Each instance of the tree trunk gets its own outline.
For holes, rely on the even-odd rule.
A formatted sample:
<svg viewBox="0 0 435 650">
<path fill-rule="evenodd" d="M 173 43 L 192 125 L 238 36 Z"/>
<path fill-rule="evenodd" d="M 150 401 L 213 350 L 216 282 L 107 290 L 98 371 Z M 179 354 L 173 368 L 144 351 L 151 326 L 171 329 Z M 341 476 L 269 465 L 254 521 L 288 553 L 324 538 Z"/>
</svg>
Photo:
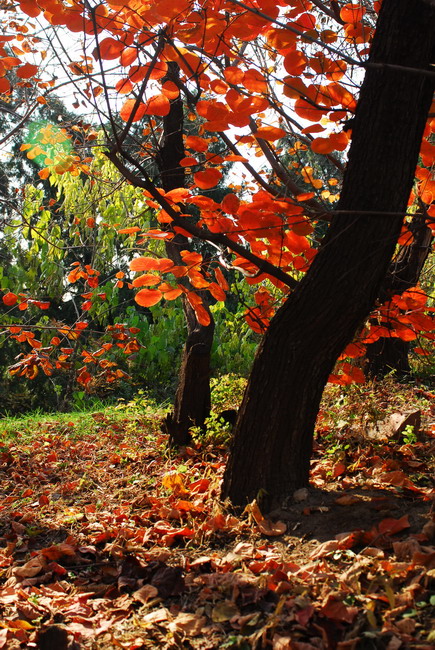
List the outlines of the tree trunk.
<svg viewBox="0 0 435 650">
<path fill-rule="evenodd" d="M 414 237 L 412 244 L 402 247 L 397 257 L 392 263 L 381 290 L 380 303 L 388 300 L 394 295 L 400 295 L 418 283 L 420 275 L 430 251 L 433 237 L 430 227 L 426 226 L 423 216 L 414 216 L 410 227 Z M 367 346 L 366 357 L 367 363 L 365 369 L 367 376 L 374 378 L 381 378 L 394 370 L 396 377 L 405 377 L 411 374 L 411 370 L 408 357 L 411 343 L 396 337 L 382 337 L 377 341 Z"/>
<path fill-rule="evenodd" d="M 164 419 L 163 430 L 169 434 L 170 445 L 184 445 L 190 441 L 190 427 L 197 426 L 204 430 L 205 419 L 209 416 L 211 404 L 210 389 L 210 361 L 214 330 L 214 322 L 205 300 L 203 304 L 210 316 L 210 323 L 207 327 L 199 323 L 193 310 L 187 300 L 183 298 L 183 306 L 187 327 L 187 339 L 184 347 L 173 411 Z M 157 161 L 161 177 L 163 189 L 167 191 L 185 186 L 185 174 L 180 162 L 185 155 L 183 136 L 184 117 L 182 99 L 180 97 L 171 101 L 170 113 L 163 118 L 163 137 Z M 182 260 L 180 254 L 180 250 L 190 250 L 188 239 L 180 234 L 176 234 L 172 240 L 166 242 L 166 254 L 177 265 L 182 265 Z M 168 66 L 167 80 L 177 81 L 179 73 L 178 64 L 171 62 Z"/>
<path fill-rule="evenodd" d="M 427 71 L 432 60 L 435 42 L 435 7 L 424 0 L 383 0 L 370 55 L 368 65 L 354 121 L 352 142 L 339 205 L 328 232 L 307 274 L 274 317 L 259 347 L 237 421 L 234 440 L 224 478 L 222 496 L 238 506 L 264 494 L 265 507 L 292 494 L 294 490 L 308 484 L 314 425 L 323 389 L 336 360 L 374 304 L 391 260 L 400 231 L 414 177 L 420 144 L 434 88 L 434 78 L 428 75 L 385 67 L 381 64 L 401 65 Z"/>
</svg>

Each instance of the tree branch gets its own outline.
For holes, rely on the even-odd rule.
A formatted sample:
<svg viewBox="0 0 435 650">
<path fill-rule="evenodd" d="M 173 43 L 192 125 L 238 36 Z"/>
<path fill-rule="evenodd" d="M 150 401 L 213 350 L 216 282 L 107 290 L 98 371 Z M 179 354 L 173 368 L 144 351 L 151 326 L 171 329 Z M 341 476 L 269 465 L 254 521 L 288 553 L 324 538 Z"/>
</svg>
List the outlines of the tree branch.
<svg viewBox="0 0 435 650">
<path fill-rule="evenodd" d="M 107 157 L 127 180 L 135 186 L 140 187 L 147 190 L 151 195 L 171 217 L 173 225 L 179 227 L 188 232 L 194 237 L 225 247 L 247 260 L 251 262 L 262 272 L 271 276 L 282 282 L 287 286 L 293 289 L 298 285 L 298 281 L 284 271 L 267 261 L 255 255 L 238 243 L 221 233 L 213 233 L 205 229 L 196 226 L 180 216 L 163 196 L 159 192 L 141 165 L 125 151 L 118 152 L 110 149 L 104 153 Z M 118 157 L 118 153 L 127 161 L 136 167 L 141 174 L 141 177 L 138 176 L 127 167 Z"/>
</svg>

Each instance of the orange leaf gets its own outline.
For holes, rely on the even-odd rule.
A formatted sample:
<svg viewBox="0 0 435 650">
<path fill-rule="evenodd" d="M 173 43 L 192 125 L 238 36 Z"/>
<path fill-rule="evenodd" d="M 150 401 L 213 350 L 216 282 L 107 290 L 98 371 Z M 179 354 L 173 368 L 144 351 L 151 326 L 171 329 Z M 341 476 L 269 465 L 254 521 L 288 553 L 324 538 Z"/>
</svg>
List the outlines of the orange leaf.
<svg viewBox="0 0 435 650">
<path fill-rule="evenodd" d="M 252 92 L 262 93 L 266 93 L 268 89 L 267 82 L 264 76 L 261 72 L 254 68 L 247 70 L 244 75 L 243 82 L 244 87 L 248 90 Z"/>
<path fill-rule="evenodd" d="M 240 68 L 233 66 L 228 66 L 224 71 L 224 75 L 227 82 L 236 85 L 242 82 L 244 77 L 244 72 Z"/>
<path fill-rule="evenodd" d="M 161 93 L 152 97 L 147 101 L 145 105 L 144 114 L 148 115 L 165 116 L 169 114 L 170 108 L 170 102 L 168 98 L 165 94 Z"/>
<path fill-rule="evenodd" d="M 198 164 L 198 160 L 192 157 L 188 156 L 189 157 L 184 157 L 184 158 L 180 160 L 179 164 L 181 165 L 179 166 L 185 167 L 192 166 Z"/>
<path fill-rule="evenodd" d="M 186 296 L 194 311 L 199 324 L 207 327 L 210 323 L 210 316 L 206 309 L 203 307 L 201 298 L 196 294 L 192 292 L 187 292 Z"/>
<path fill-rule="evenodd" d="M 118 81 L 115 86 L 115 90 L 120 94 L 127 94 L 133 89 L 133 85 L 129 79 L 125 78 L 123 78 Z"/>
<path fill-rule="evenodd" d="M 340 16 L 343 21 L 347 23 L 355 23 L 360 22 L 362 18 L 366 11 L 365 7 L 361 6 L 361 4 L 350 4 L 350 3 L 343 6 L 340 12 Z"/>
<path fill-rule="evenodd" d="M 276 140 L 285 136 L 286 132 L 284 129 L 276 127 L 271 126 L 269 127 L 261 127 L 254 133 L 255 137 L 270 141 Z"/>
<path fill-rule="evenodd" d="M 40 8 L 34 0 L 20 0 L 20 8 L 24 13 L 33 18 L 38 16 L 41 12 Z"/>
<path fill-rule="evenodd" d="M 47 167 L 38 172 L 38 176 L 42 179 L 47 179 L 50 175 L 50 169 Z"/>
<path fill-rule="evenodd" d="M 174 472 L 169 473 L 164 475 L 162 479 L 162 484 L 165 488 L 173 493 L 173 494 L 183 496 L 188 494 L 188 490 L 186 490 L 182 474 Z"/>
<path fill-rule="evenodd" d="M 334 150 L 334 146 L 330 139 L 331 138 L 325 138 L 320 137 L 312 139 L 314 140 L 311 143 L 311 148 L 313 152 L 321 154 L 326 154 L 330 153 Z"/>
<path fill-rule="evenodd" d="M 198 136 L 188 136 L 185 140 L 185 146 L 198 152 L 203 152 L 207 151 L 208 147 L 208 141 Z"/>
<path fill-rule="evenodd" d="M 149 79 L 154 80 L 164 77 L 167 72 L 167 64 L 164 62 L 157 62 L 150 71 L 150 66 L 149 64 L 141 66 L 136 65 L 131 67 L 129 72 L 129 76 L 130 80 L 134 83 L 138 83 L 144 80 L 147 75 L 149 75 Z"/>
<path fill-rule="evenodd" d="M 153 306 L 159 302 L 163 296 L 162 292 L 157 289 L 142 289 L 135 295 L 135 300 L 140 306 L 147 307 Z"/>
<path fill-rule="evenodd" d="M 5 294 L 2 299 L 4 304 L 8 306 L 12 306 L 15 305 L 18 299 L 17 295 L 11 292 Z"/>
<path fill-rule="evenodd" d="M 145 274 L 135 278 L 132 283 L 132 286 L 136 288 L 146 286 L 152 286 L 158 284 L 161 280 L 160 276 L 155 275 L 151 274 Z"/>
<path fill-rule="evenodd" d="M 218 169 L 214 168 L 210 168 L 203 171 L 200 171 L 194 174 L 194 179 L 195 183 L 199 188 L 204 189 L 209 189 L 216 186 L 222 177 L 222 173 Z"/>
<path fill-rule="evenodd" d="M 226 296 L 224 291 L 223 290 L 217 283 L 211 282 L 208 287 L 208 289 L 214 298 L 218 301 L 224 301 L 226 300 Z"/>
<path fill-rule="evenodd" d="M 224 198 L 221 203 L 222 210 L 229 214 L 236 214 L 240 206 L 240 201 L 238 196 L 232 193 L 228 193 Z"/>
<path fill-rule="evenodd" d="M 11 86 L 9 80 L 5 77 L 1 77 L 0 80 L 0 93 L 9 93 L 11 89 Z"/>
<path fill-rule="evenodd" d="M 125 48 L 125 44 L 111 37 L 107 37 L 99 43 L 99 56 L 103 59 L 107 60 L 111 60 L 119 58 L 122 52 Z M 97 59 L 98 57 L 98 52 L 97 48 L 94 52 L 94 58 Z"/>
<path fill-rule="evenodd" d="M 74 547 L 69 544 L 64 542 L 48 547 L 42 549 L 38 552 L 51 561 L 56 561 L 65 556 L 74 557 L 75 555 L 75 551 Z"/>
<path fill-rule="evenodd" d="M 274 522 L 268 519 L 265 519 L 257 524 L 260 531 L 263 535 L 270 536 L 278 536 L 282 535 L 287 531 L 287 525 L 282 521 L 278 521 Z"/>
<path fill-rule="evenodd" d="M 118 233 L 121 234 L 132 234 L 140 231 L 142 229 L 137 226 L 133 226 L 135 227 L 129 227 L 118 230 Z"/>
<path fill-rule="evenodd" d="M 381 521 L 378 525 L 378 529 L 381 534 L 392 535 L 397 533 L 405 529 L 410 527 L 408 516 L 409 515 L 405 515 L 398 519 L 391 518 L 387 518 Z"/>
<path fill-rule="evenodd" d="M 162 93 L 170 100 L 178 98 L 178 97 L 180 93 L 179 89 L 173 81 L 167 80 L 162 86 Z"/>
<path fill-rule="evenodd" d="M 38 66 L 28 63 L 27 63 L 22 66 L 16 70 L 16 74 L 19 78 L 23 79 L 27 79 L 31 78 L 37 74 L 38 70 Z"/>
<path fill-rule="evenodd" d="M 289 74 L 297 77 L 301 75 L 305 68 L 307 64 L 307 60 L 304 54 L 298 50 L 294 50 L 285 56 L 283 63 L 286 70 Z"/>
<path fill-rule="evenodd" d="M 175 288 L 170 285 L 166 283 L 161 283 L 163 284 L 159 285 L 159 290 L 162 291 L 164 299 L 168 301 L 173 300 L 177 298 L 182 294 L 182 291 L 179 287 Z"/>
<path fill-rule="evenodd" d="M 299 117 L 314 122 L 318 122 L 323 115 L 324 115 L 326 111 L 311 104 L 304 99 L 300 98 L 295 101 L 295 111 Z"/>
<path fill-rule="evenodd" d="M 328 618 L 334 620 L 348 623 L 352 623 L 358 612 L 358 608 L 353 606 L 346 606 L 343 602 L 336 599 L 333 595 L 329 595 L 326 602 L 320 610 L 323 615 Z"/>
<path fill-rule="evenodd" d="M 119 114 L 122 120 L 127 121 L 129 120 L 136 106 L 136 99 L 128 99 L 123 105 L 121 109 Z M 140 102 L 137 107 L 132 118 L 132 122 L 136 122 L 142 119 L 146 113 L 146 105 L 142 102 Z"/>
<path fill-rule="evenodd" d="M 140 257 L 133 259 L 130 263 L 130 270 L 135 271 L 140 271 L 157 270 L 161 272 L 167 271 L 174 266 L 173 261 L 167 258 Z"/>
<path fill-rule="evenodd" d="M 120 58 L 120 62 L 123 67 L 126 67 L 132 64 L 136 59 L 138 55 L 138 51 L 136 47 L 128 47 L 123 50 L 123 51 Z"/>
<path fill-rule="evenodd" d="M 228 283 L 225 278 L 221 269 L 217 267 L 215 270 L 215 273 L 216 279 L 219 285 L 224 291 L 228 291 L 229 287 Z"/>
</svg>

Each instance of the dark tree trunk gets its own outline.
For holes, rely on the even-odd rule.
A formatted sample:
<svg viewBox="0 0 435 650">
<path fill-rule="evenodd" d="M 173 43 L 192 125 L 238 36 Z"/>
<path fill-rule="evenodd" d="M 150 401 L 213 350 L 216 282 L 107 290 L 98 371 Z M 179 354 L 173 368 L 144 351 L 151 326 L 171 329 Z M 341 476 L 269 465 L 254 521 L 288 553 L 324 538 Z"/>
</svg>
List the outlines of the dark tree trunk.
<svg viewBox="0 0 435 650">
<path fill-rule="evenodd" d="M 385 67 L 383 63 L 429 70 L 435 43 L 435 6 L 424 0 L 383 0 L 370 55 L 370 63 L 379 65 L 368 66 L 354 121 L 352 142 L 339 205 L 340 213 L 334 217 L 324 241 L 307 274 L 274 317 L 257 353 L 236 426 L 234 440 L 224 478 L 222 496 L 237 506 L 265 494 L 264 504 L 267 508 L 275 500 L 287 497 L 296 489 L 308 484 L 314 425 L 323 389 L 336 360 L 372 307 L 388 269 L 401 228 L 403 216 L 391 216 L 391 212 L 405 213 L 412 184 L 422 136 L 434 88 L 434 78 L 427 75 Z"/>
<path fill-rule="evenodd" d="M 210 316 L 210 324 L 206 326 L 199 324 L 194 311 L 186 299 L 183 299 L 183 306 L 187 327 L 187 339 L 184 347 L 173 411 L 164 420 L 163 429 L 168 433 L 171 445 L 184 445 L 190 441 L 190 427 L 197 426 L 204 430 L 205 420 L 210 413 L 211 400 L 210 395 L 210 361 L 214 330 L 214 320 L 204 299 L 204 305 Z M 183 136 L 184 119 L 182 98 L 171 100 L 170 113 L 163 119 L 163 137 L 157 161 L 161 177 L 163 189 L 167 191 L 185 186 L 185 174 L 180 162 L 185 155 Z M 189 250 L 188 239 L 179 233 L 170 241 L 166 242 L 166 251 L 169 258 L 177 265 L 182 265 L 180 250 Z M 180 72 L 176 63 L 169 63 L 167 79 L 176 81 Z"/>
<path fill-rule="evenodd" d="M 383 284 L 381 290 L 380 302 L 388 301 L 393 295 L 400 295 L 418 283 L 420 275 L 430 251 L 433 237 L 431 230 L 426 224 L 423 216 L 415 216 L 411 223 L 411 228 L 414 238 L 411 245 L 402 247 L 396 259 L 391 263 L 389 271 Z M 367 376 L 374 378 L 382 378 L 391 371 L 395 372 L 396 377 L 405 377 L 411 374 L 411 370 L 408 357 L 411 343 L 396 337 L 382 337 L 377 341 L 367 346 L 366 359 L 367 363 L 365 369 Z"/>
</svg>

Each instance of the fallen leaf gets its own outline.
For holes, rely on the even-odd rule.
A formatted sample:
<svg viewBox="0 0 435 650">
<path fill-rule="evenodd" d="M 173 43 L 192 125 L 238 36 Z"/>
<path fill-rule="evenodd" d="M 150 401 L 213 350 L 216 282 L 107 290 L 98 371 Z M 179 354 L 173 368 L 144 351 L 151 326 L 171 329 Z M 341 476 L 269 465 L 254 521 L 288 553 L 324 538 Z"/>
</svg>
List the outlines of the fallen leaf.
<svg viewBox="0 0 435 650">
<path fill-rule="evenodd" d="M 211 615 L 213 622 L 217 623 L 221 623 L 227 621 L 240 614 L 239 610 L 236 604 L 232 601 L 224 600 L 217 604 L 213 609 Z"/>
<path fill-rule="evenodd" d="M 377 527 L 380 534 L 393 535 L 405 529 L 410 527 L 408 516 L 409 515 L 405 515 L 398 519 L 391 518 L 387 518 L 383 520 L 379 523 Z"/>
<path fill-rule="evenodd" d="M 317 559 L 337 550 L 340 546 L 338 540 L 329 540 L 322 543 L 310 554 L 310 558 Z"/>
<path fill-rule="evenodd" d="M 156 623 L 160 623 L 169 619 L 169 614 L 167 608 L 161 608 L 154 611 L 144 616 L 141 620 L 142 624 L 147 625 Z"/>
<path fill-rule="evenodd" d="M 363 500 L 361 498 L 354 495 L 343 495 L 343 496 L 336 498 L 335 501 L 338 505 L 345 506 L 353 505 L 357 503 L 359 503 Z"/>
<path fill-rule="evenodd" d="M 181 567 L 176 567 L 164 566 L 157 570 L 151 580 L 151 584 L 158 589 L 159 596 L 163 598 L 179 595 L 185 590 L 185 586 Z"/>
<path fill-rule="evenodd" d="M 65 543 L 59 544 L 44 548 L 39 551 L 39 553 L 46 557 L 49 560 L 56 561 L 62 557 L 67 556 L 71 557 L 75 556 L 75 551 L 74 547 L 69 544 Z"/>
<path fill-rule="evenodd" d="M 45 568 L 47 563 L 45 557 L 39 555 L 32 558 L 21 567 L 17 567 L 12 570 L 12 574 L 16 577 L 21 578 L 31 578 L 37 575 Z"/>
<path fill-rule="evenodd" d="M 168 627 L 171 632 L 185 633 L 188 637 L 192 637 L 200 635 L 207 622 L 206 616 L 199 616 L 195 614 L 185 613 L 181 612 L 169 625 Z"/>
<path fill-rule="evenodd" d="M 267 519 L 259 524 L 258 525 L 259 529 L 261 533 L 267 536 L 279 536 L 284 534 L 287 530 L 287 525 L 283 521 L 279 521 L 273 522 Z"/>
<path fill-rule="evenodd" d="M 146 604 L 150 600 L 158 596 L 158 589 L 154 586 L 150 584 L 145 584 L 139 589 L 132 593 L 133 600 L 137 600 L 143 604 Z"/>
<path fill-rule="evenodd" d="M 321 609 L 322 614 L 328 618 L 333 620 L 351 623 L 354 619 L 358 612 L 358 608 L 346 606 L 342 601 L 337 599 L 334 595 L 328 595 L 326 602 Z"/>
</svg>

